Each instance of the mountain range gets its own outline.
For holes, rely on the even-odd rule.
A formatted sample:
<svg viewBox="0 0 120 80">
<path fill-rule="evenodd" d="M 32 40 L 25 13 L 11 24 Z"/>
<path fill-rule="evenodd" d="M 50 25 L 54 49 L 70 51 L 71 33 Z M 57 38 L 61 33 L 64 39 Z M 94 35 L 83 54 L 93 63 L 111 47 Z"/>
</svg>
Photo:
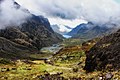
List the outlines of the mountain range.
<svg viewBox="0 0 120 80">
<path fill-rule="evenodd" d="M 111 33 L 117 30 L 115 27 L 112 27 L 116 25 L 96 25 L 91 22 L 87 22 L 89 23 L 84 23 L 79 25 L 73 29 L 71 29 L 73 30 L 66 34 L 72 36 L 72 38 L 76 38 L 85 39 L 93 39 L 94 38 L 103 36 L 109 33 Z"/>
</svg>

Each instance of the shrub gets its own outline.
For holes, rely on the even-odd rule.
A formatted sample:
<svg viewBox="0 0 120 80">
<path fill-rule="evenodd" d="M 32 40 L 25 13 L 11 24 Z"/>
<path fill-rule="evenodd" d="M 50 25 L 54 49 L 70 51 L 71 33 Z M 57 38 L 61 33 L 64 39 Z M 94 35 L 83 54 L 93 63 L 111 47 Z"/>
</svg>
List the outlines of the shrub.
<svg viewBox="0 0 120 80">
<path fill-rule="evenodd" d="M 6 59 L 0 59 L 0 64 L 11 64 L 12 62 L 10 60 Z"/>
<path fill-rule="evenodd" d="M 78 72 L 78 68 L 73 68 L 73 72 Z"/>
</svg>

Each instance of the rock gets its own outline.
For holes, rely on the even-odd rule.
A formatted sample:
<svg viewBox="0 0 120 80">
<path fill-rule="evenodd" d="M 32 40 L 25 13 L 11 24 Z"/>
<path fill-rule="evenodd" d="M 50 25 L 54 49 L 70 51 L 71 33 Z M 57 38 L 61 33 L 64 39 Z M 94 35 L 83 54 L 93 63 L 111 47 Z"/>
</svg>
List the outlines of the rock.
<svg viewBox="0 0 120 80">
<path fill-rule="evenodd" d="M 118 31 L 109 35 L 104 37 L 95 44 L 90 50 L 90 52 L 89 50 L 87 54 L 86 52 L 86 56 L 87 56 L 84 69 L 89 72 L 92 71 L 96 70 L 94 69 L 99 70 L 107 70 L 108 68 L 116 70 L 120 69 L 120 30 L 118 30 Z M 110 66 L 107 66 L 108 65 Z"/>
<path fill-rule="evenodd" d="M 73 68 L 73 72 L 78 72 L 79 69 L 77 68 Z"/>
<path fill-rule="evenodd" d="M 17 68 L 11 68 L 11 70 L 17 70 Z"/>
<path fill-rule="evenodd" d="M 10 71 L 10 69 L 8 67 L 6 71 Z"/>
<path fill-rule="evenodd" d="M 1 68 L 1 72 L 6 72 L 7 70 L 7 68 Z"/>
<path fill-rule="evenodd" d="M 59 75 L 61 74 L 56 73 L 58 74 L 51 74 L 51 76 L 48 72 L 47 74 L 38 76 L 39 79 L 42 80 L 68 80 L 66 79 L 61 76 Z"/>
<path fill-rule="evenodd" d="M 107 80 L 111 80 L 113 76 L 112 73 L 108 73 L 105 75 L 105 79 Z"/>
<path fill-rule="evenodd" d="M 103 77 L 101 76 L 100 75 L 99 80 L 103 80 Z"/>
<path fill-rule="evenodd" d="M 27 70 L 32 70 L 32 68 L 27 68 Z"/>
<path fill-rule="evenodd" d="M 47 59 L 44 61 L 46 64 L 54 65 L 54 64 L 51 60 Z"/>
</svg>

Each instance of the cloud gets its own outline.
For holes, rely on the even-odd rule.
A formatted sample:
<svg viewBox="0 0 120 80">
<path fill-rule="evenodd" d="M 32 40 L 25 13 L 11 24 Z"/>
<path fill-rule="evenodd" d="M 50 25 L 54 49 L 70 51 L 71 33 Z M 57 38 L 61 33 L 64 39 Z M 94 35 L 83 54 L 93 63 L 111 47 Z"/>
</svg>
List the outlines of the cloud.
<svg viewBox="0 0 120 80">
<path fill-rule="evenodd" d="M 64 19 L 72 20 L 77 19 L 81 19 L 81 18 L 85 20 L 90 21 L 97 24 L 105 24 L 107 23 L 116 24 L 120 23 L 119 20 L 120 22 L 120 3 L 118 1 L 120 0 L 15 0 L 17 1 L 22 4 L 22 5 L 30 10 L 30 11 L 39 15 L 43 15 L 47 17 L 51 17 L 58 18 L 58 17 Z"/>
<path fill-rule="evenodd" d="M 26 18 L 30 17 L 30 14 L 26 12 L 25 11 L 22 7 L 19 7 L 19 5 L 15 5 L 14 1 L 12 0 L 3 0 L 0 4 L 0 29 L 3 28 L 7 27 L 8 26 L 17 26 L 21 24 L 26 21 Z"/>
<path fill-rule="evenodd" d="M 49 20 L 52 25 L 57 25 L 55 24 L 60 25 L 64 25 L 68 26 L 72 28 L 76 27 L 77 25 L 83 23 L 87 23 L 87 21 L 80 19 L 68 20 L 69 19 L 65 20 L 67 19 L 55 18 L 49 18 Z"/>
<path fill-rule="evenodd" d="M 88 21 L 93 21 L 91 22 L 99 24 L 103 24 L 110 23 L 108 24 L 112 23 L 110 24 L 116 24 L 120 23 L 119 20 L 120 22 L 120 4 L 116 2 L 113 0 L 95 0 L 97 1 L 92 0 L 88 2 L 88 0 L 84 0 L 82 3 L 81 8 L 81 12 L 82 14 L 81 15 Z"/>
</svg>

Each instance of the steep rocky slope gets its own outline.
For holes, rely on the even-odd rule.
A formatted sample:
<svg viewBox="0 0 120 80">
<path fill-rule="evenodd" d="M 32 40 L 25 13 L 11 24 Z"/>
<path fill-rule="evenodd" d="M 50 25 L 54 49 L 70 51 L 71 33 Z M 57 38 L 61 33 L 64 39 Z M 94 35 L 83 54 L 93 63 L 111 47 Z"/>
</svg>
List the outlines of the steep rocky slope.
<svg viewBox="0 0 120 80">
<path fill-rule="evenodd" d="M 84 69 L 88 71 L 92 71 L 96 69 L 96 70 L 109 69 L 120 69 L 120 30 L 118 30 L 118 31 L 114 33 L 104 37 L 93 47 L 91 49 L 87 54 L 86 64 Z"/>
<path fill-rule="evenodd" d="M 55 44 L 61 41 L 62 41 L 62 37 L 54 32 L 51 27 L 49 22 L 47 18 L 45 18 L 42 16 L 37 16 L 33 14 L 32 14 L 26 9 L 22 9 L 24 13 L 26 13 L 30 15 L 31 16 L 27 17 L 26 21 L 23 21 L 25 22 L 20 24 L 22 25 L 17 26 L 13 25 L 5 26 L 2 27 L 6 27 L 4 29 L 0 29 L 0 58 L 19 58 L 23 57 L 21 58 L 29 57 L 29 54 L 32 53 L 38 53 L 39 51 L 42 47 L 51 46 L 53 44 Z M 17 2 L 13 2 L 14 4 L 14 6 L 16 10 L 20 8 L 21 7 Z M 1 4 L 2 3 L 1 1 L 3 0 L 0 0 Z M 2 23 L 0 24 L 1 26 L 2 24 Z"/>
<path fill-rule="evenodd" d="M 0 40 L 1 40 L 0 44 L 1 48 L 1 52 L 0 54 L 3 55 L 3 52 L 10 53 L 14 53 L 12 54 L 20 52 L 22 53 L 23 51 L 24 53 L 23 49 L 23 48 L 21 48 L 24 47 L 25 47 L 24 50 L 25 49 L 29 51 L 30 50 L 36 51 L 35 52 L 40 50 L 43 47 L 49 46 L 51 45 L 59 42 L 62 41 L 62 38 L 58 36 L 59 35 L 55 33 L 50 26 L 50 25 L 47 19 L 45 19 L 45 18 L 33 15 L 32 14 L 32 18 L 28 19 L 28 21 L 20 26 L 6 27 L 8 28 L 2 29 L 0 31 L 0 38 L 1 36 Z M 20 47 L 15 46 L 17 45 L 22 46 Z M 20 50 L 18 52 L 17 48 Z M 20 54 L 16 55 L 16 56 L 20 56 L 18 55 Z M 5 44 L 7 43 L 10 45 Z M 12 56 L 11 54 L 10 56 Z M 2 57 L 1 55 L 0 57 Z M 14 44 L 15 44 L 17 44 L 15 45 Z M 8 48 L 9 47 L 11 48 Z"/>
</svg>

